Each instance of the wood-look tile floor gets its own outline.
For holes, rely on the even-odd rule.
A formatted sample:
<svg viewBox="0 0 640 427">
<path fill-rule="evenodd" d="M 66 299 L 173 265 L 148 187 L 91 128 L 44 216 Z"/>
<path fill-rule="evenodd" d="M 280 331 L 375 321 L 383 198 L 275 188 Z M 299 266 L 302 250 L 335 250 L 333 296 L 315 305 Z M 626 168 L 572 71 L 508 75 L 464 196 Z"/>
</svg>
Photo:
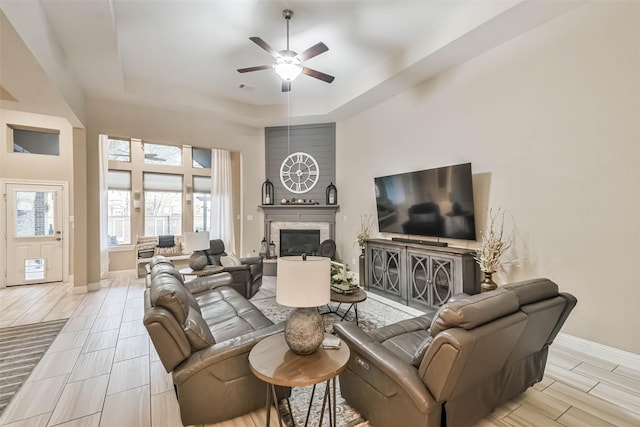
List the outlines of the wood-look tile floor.
<svg viewBox="0 0 640 427">
<path fill-rule="evenodd" d="M 86 294 L 73 294 L 69 284 L 34 285 L 0 289 L 0 327 L 4 327 L 68 317 L 69 320 L 36 369 L 0 417 L 0 427 L 40 427 L 53 426 L 76 427 L 173 427 L 182 426 L 170 375 L 165 372 L 142 324 L 144 287 L 142 280 L 117 275 L 106 288 Z M 640 426 L 640 372 L 555 345 L 551 349 L 544 379 L 519 397 L 503 405 L 480 422 L 476 426 Z M 218 427 L 256 427 L 264 425 L 266 413 L 262 410 L 216 425 Z M 277 417 L 274 412 L 271 425 L 277 425 Z"/>
</svg>

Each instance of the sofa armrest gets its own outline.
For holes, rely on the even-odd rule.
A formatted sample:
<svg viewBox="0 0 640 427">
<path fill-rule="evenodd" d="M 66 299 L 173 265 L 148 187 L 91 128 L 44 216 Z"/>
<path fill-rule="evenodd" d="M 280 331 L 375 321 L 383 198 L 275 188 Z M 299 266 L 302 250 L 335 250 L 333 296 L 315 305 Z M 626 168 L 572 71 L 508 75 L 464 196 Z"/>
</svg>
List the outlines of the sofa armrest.
<svg viewBox="0 0 640 427">
<path fill-rule="evenodd" d="M 341 339 L 349 346 L 351 353 L 350 368 L 365 381 L 369 383 L 380 391 L 384 392 L 383 380 L 373 373 L 374 368 L 396 384 L 398 388 L 405 391 L 420 410 L 425 413 L 430 413 L 434 410 L 440 410 L 440 404 L 436 402 L 419 375 L 418 370 L 412 365 L 405 362 L 354 324 L 345 322 L 334 325 L 334 330 Z"/>
<path fill-rule="evenodd" d="M 197 295 L 199 293 L 222 286 L 229 285 L 231 284 L 233 280 L 231 274 L 223 272 L 215 274 L 196 278 L 188 281 L 183 284 L 193 295 Z"/>
<path fill-rule="evenodd" d="M 194 375 L 203 370 L 208 369 L 219 363 L 224 363 L 228 360 L 234 357 L 246 354 L 246 362 L 248 367 L 248 355 L 252 348 L 261 340 L 276 333 L 284 331 L 284 323 L 279 323 L 268 327 L 262 328 L 253 332 L 242 335 L 238 337 L 217 343 L 212 346 L 199 351 L 193 354 L 173 371 L 173 379 L 175 384 L 179 385 L 185 382 Z"/>
<path fill-rule="evenodd" d="M 259 256 L 255 257 L 251 257 L 241 258 L 240 260 L 243 265 L 260 264 L 262 264 L 263 260 L 263 258 Z"/>
<path fill-rule="evenodd" d="M 236 266 L 232 266 L 224 267 L 224 272 L 234 272 L 249 271 L 250 267 L 249 265 L 244 264 L 242 265 Z"/>
</svg>

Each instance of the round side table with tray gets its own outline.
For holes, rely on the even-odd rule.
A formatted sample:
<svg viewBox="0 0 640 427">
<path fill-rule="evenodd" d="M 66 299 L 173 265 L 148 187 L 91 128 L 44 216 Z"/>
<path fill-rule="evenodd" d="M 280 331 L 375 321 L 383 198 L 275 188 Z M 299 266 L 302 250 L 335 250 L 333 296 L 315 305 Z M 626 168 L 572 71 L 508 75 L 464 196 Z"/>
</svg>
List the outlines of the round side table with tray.
<svg viewBox="0 0 640 427">
<path fill-rule="evenodd" d="M 341 316 L 340 321 L 345 319 L 352 308 L 354 309 L 356 325 L 359 325 L 357 304 L 367 300 L 367 293 L 360 287 L 351 289 L 347 292 L 338 292 L 332 288 L 330 298 L 332 303 L 338 303 L 334 310 L 330 304 L 326 304 L 329 310 L 320 314 L 334 314 Z M 342 313 L 340 313 L 341 304 L 350 304 L 346 310 Z"/>
<path fill-rule="evenodd" d="M 326 382 L 326 387 L 323 399 L 319 425 L 322 425 L 325 407 L 328 401 L 329 415 L 332 425 L 336 427 L 336 378 L 345 368 L 350 356 L 349 347 L 343 343 L 336 349 L 326 349 L 321 346 L 317 351 L 309 355 L 299 355 L 290 350 L 284 338 L 284 333 L 279 333 L 264 339 L 254 346 L 249 355 L 250 367 L 255 376 L 267 383 L 266 425 L 270 426 L 271 405 L 275 405 L 280 427 L 282 422 L 278 407 L 275 386 L 292 387 L 313 385 L 305 425 L 307 424 L 312 406 L 316 385 L 322 382 Z M 287 405 L 292 417 L 290 402 L 287 397 Z M 325 337 L 333 337 L 330 335 L 325 333 Z M 332 394 L 329 390 L 332 385 Z"/>
</svg>

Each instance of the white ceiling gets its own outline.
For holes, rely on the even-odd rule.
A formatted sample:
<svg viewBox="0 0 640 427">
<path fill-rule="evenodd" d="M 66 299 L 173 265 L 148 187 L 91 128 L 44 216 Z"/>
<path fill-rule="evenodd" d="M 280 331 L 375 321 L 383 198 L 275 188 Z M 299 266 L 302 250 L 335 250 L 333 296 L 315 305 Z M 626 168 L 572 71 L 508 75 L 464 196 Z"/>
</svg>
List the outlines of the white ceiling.
<svg viewBox="0 0 640 427">
<path fill-rule="evenodd" d="M 320 117 L 335 120 L 365 109 L 446 69 L 510 39 L 576 6 L 580 2 L 500 0 L 346 1 L 168 0 L 22 0 L 22 4 L 0 0 L 0 5 L 44 70 L 51 70 L 46 61 L 53 61 L 34 47 L 38 40 L 36 22 L 29 24 L 37 7 L 49 27 L 48 41 L 61 49 L 58 57 L 85 97 L 109 99 L 167 108 L 203 111 L 226 120 L 258 126 L 284 123 L 289 115 L 294 121 L 307 121 Z M 282 93 L 280 80 L 272 70 L 240 74 L 235 69 L 274 63 L 271 56 L 248 39 L 257 35 L 278 51 L 286 47 L 286 24 L 281 12 L 285 7 L 295 11 L 290 23 L 291 50 L 299 52 L 322 40 L 330 50 L 309 60 L 305 65 L 336 77 L 332 85 L 303 75 L 294 80 L 291 94 Z M 8 77 L 1 85 L 20 100 L 20 89 L 11 87 Z M 60 76 L 49 75 L 54 84 L 60 85 Z"/>
</svg>

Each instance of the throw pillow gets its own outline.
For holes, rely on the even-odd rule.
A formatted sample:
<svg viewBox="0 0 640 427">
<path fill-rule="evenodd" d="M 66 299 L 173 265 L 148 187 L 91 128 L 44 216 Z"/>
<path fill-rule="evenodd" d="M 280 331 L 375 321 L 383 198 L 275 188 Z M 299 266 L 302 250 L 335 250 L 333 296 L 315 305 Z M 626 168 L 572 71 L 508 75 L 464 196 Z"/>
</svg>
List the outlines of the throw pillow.
<svg viewBox="0 0 640 427">
<path fill-rule="evenodd" d="M 424 340 L 422 344 L 418 347 L 411 361 L 411 363 L 414 367 L 419 368 L 424 356 L 433 339 L 430 335 L 428 338 Z"/>
<path fill-rule="evenodd" d="M 227 254 L 229 255 L 220 257 L 220 261 L 223 267 L 229 267 L 238 266 L 242 265 L 240 260 L 236 255 L 232 254 Z"/>
</svg>

